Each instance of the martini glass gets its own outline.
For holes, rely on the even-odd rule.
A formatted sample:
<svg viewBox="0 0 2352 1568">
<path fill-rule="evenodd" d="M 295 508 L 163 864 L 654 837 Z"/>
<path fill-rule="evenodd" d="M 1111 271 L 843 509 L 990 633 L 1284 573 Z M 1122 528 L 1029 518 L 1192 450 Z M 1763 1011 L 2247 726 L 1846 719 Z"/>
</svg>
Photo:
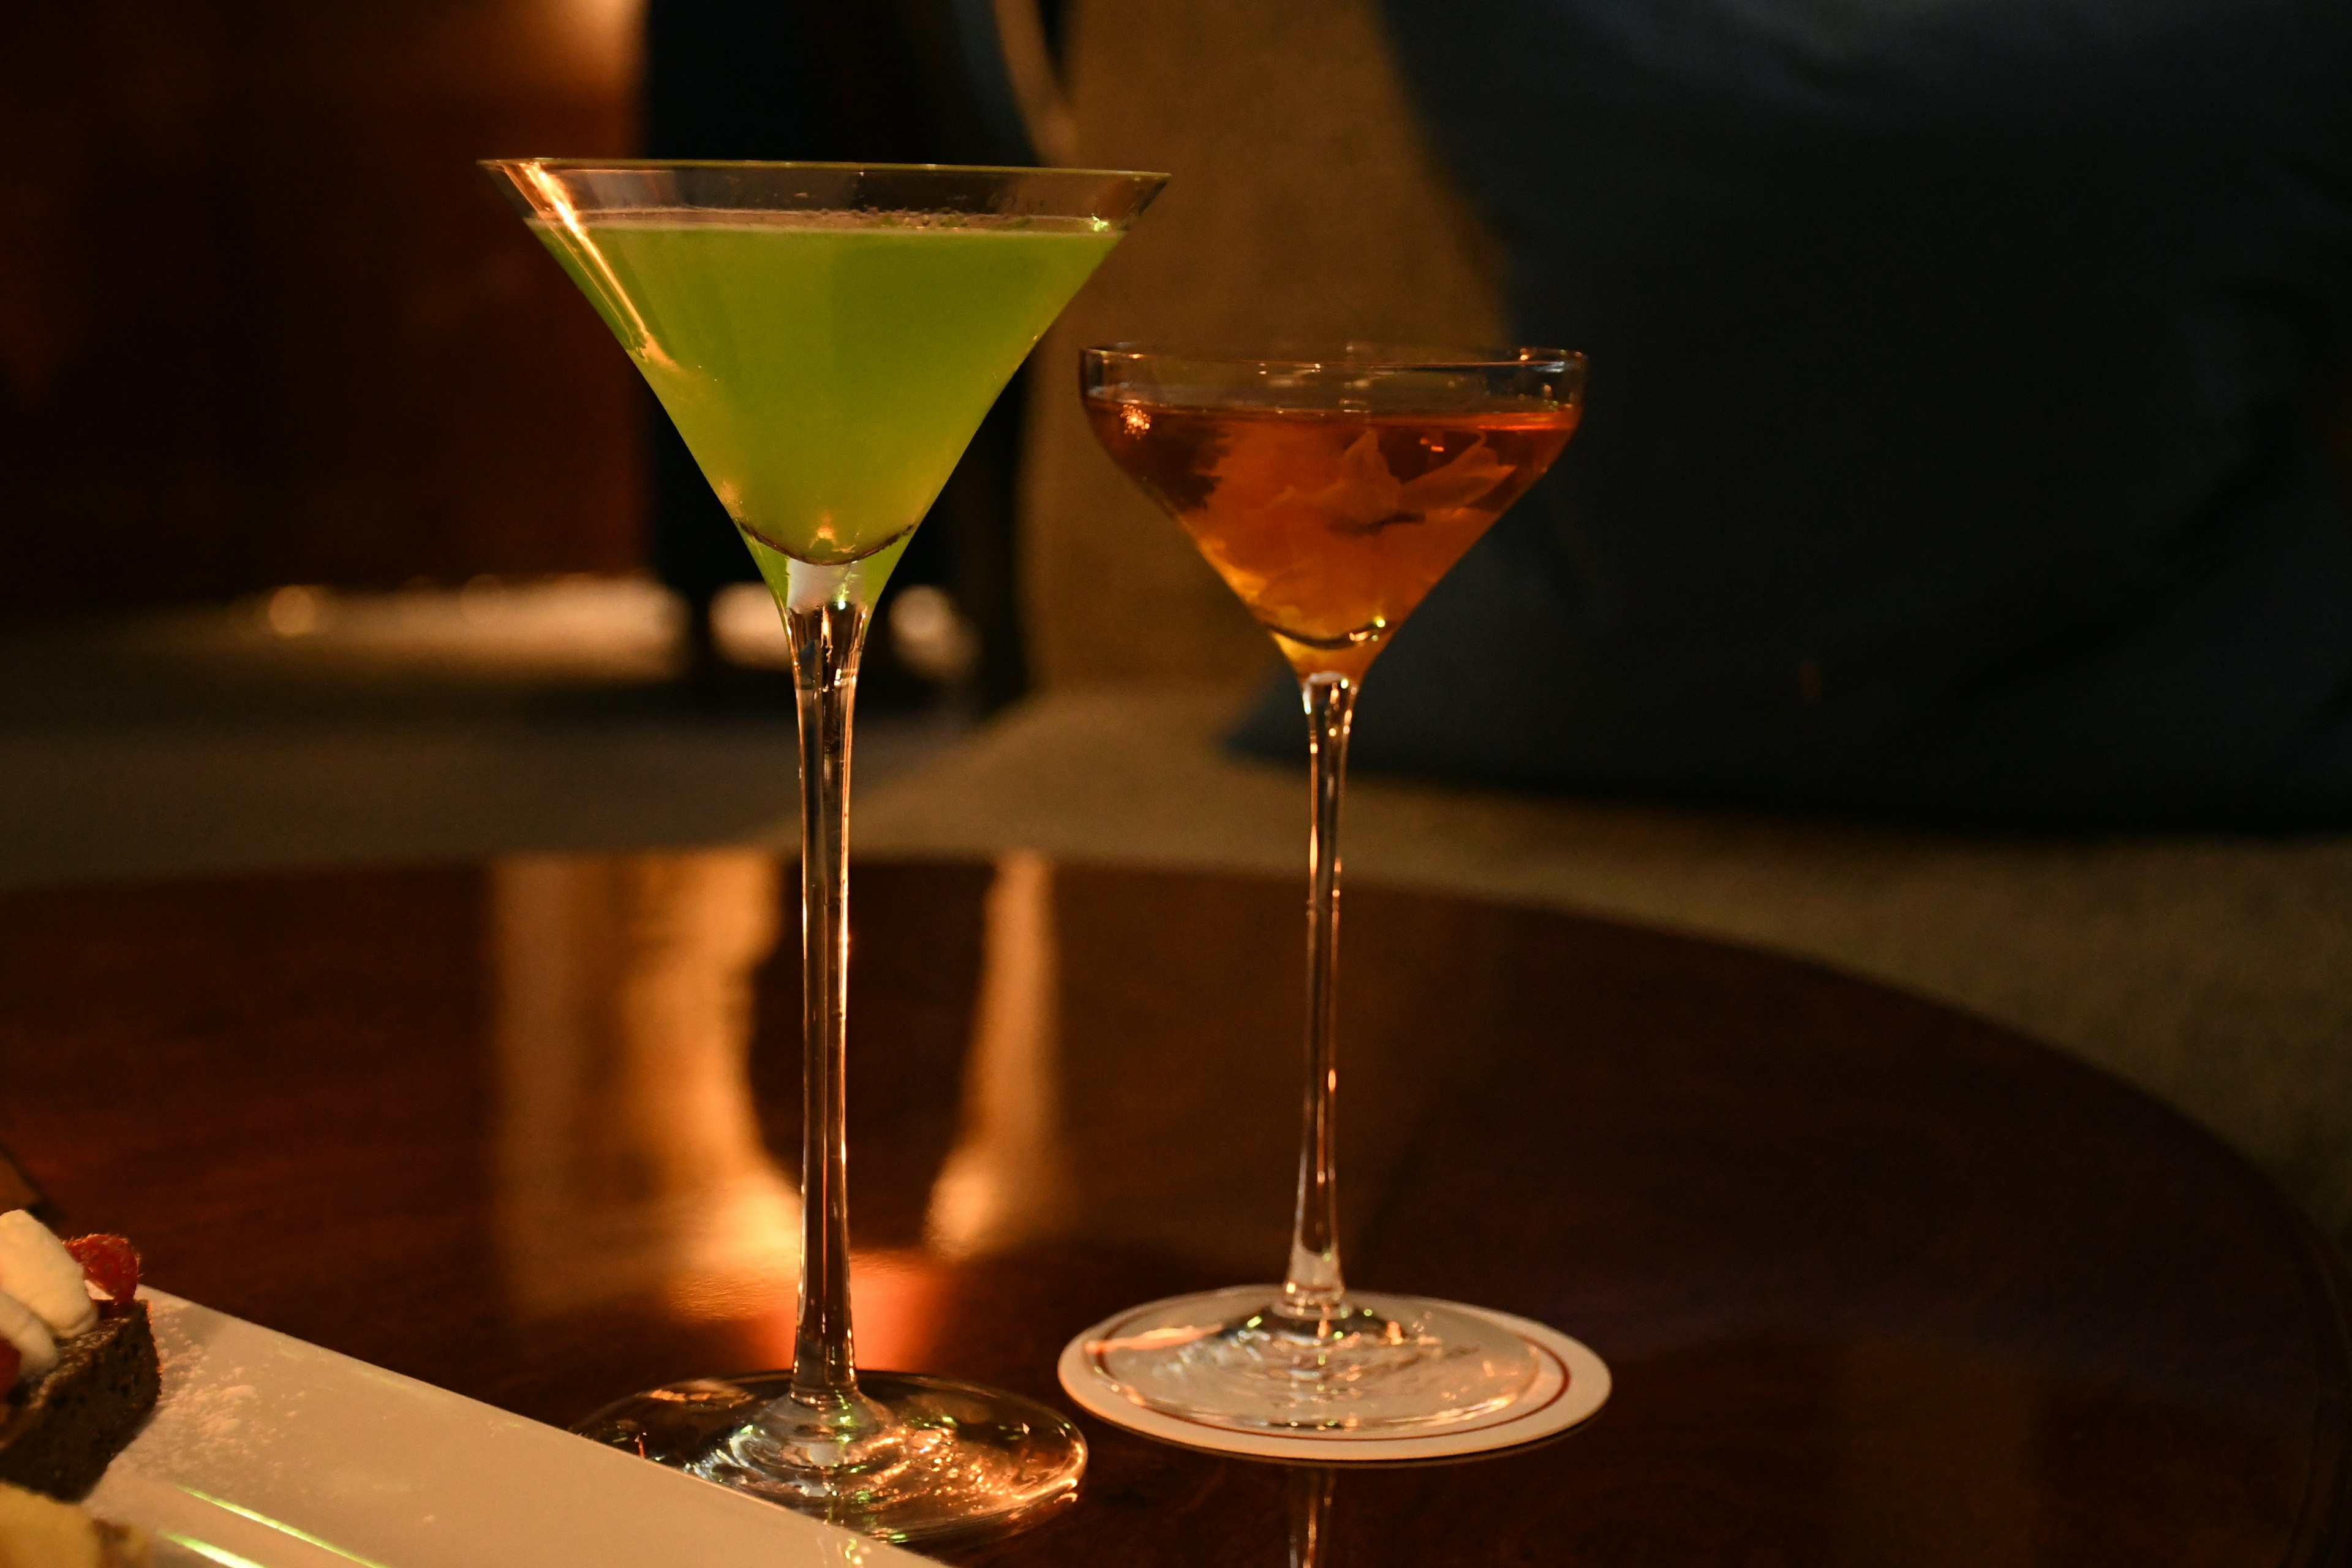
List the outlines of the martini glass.
<svg viewBox="0 0 2352 1568">
<path fill-rule="evenodd" d="M 1089 424 L 1110 456 L 1180 522 L 1207 560 L 1271 635 L 1298 677 L 1310 734 L 1307 1077 L 1294 1237 L 1285 1282 L 1178 1298 L 1136 1310 L 1087 1351 L 1093 1373 L 1134 1403 L 1194 1422 L 1245 1429 L 1410 1432 L 1500 1412 L 1535 1384 L 1538 1364 L 1524 1341 L 1480 1313 L 1418 1298 L 1351 1292 L 1343 1282 L 1336 1210 L 1337 991 L 1340 862 L 1338 839 L 1347 748 L 1359 687 L 1377 654 L 1432 587 L 1560 453 L 1579 422 L 1585 366 L 1580 355 L 1546 349 L 1452 353 L 1349 346 L 1311 358 L 1223 359 L 1122 347 L 1089 349 L 1081 358 L 1081 390 Z"/>
<path fill-rule="evenodd" d="M 1027 1399 L 942 1379 L 856 1371 L 850 1321 L 844 1080 L 848 946 L 846 842 L 852 719 L 859 656 L 877 595 L 989 407 L 1045 330 L 1165 183 L 1161 175 L 1084 171 L 703 163 L 600 163 L 528 159 L 483 165 L 607 324 L 659 398 L 735 522 L 779 605 L 793 652 L 800 733 L 804 1026 L 803 1252 L 793 1364 L 790 1371 L 678 1384 L 618 1402 L 582 1426 L 586 1434 L 837 1523 L 897 1541 L 1010 1526 L 1073 1496 L 1086 1458 L 1083 1439 L 1060 1415 Z"/>
</svg>

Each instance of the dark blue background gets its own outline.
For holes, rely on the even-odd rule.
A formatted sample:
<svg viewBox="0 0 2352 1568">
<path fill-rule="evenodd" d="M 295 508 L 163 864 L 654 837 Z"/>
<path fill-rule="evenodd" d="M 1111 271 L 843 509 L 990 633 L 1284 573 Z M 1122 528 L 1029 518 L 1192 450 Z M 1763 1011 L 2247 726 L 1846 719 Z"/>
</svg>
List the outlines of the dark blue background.
<svg viewBox="0 0 2352 1568">
<path fill-rule="evenodd" d="M 1513 329 L 1524 342 L 1583 349 L 1593 362 L 1588 421 L 1560 465 L 1436 591 L 1374 668 L 1360 710 L 1357 763 L 1522 784 L 1941 821 L 2065 826 L 2289 826 L 2352 824 L 2352 524 L 2310 417 L 2352 347 L 2352 5 L 2258 0 L 1387 0 L 1396 46 L 1442 151 L 1507 244 Z M 1255 750 L 1298 750 L 1296 699 L 1273 692 L 1240 738 Z"/>
</svg>

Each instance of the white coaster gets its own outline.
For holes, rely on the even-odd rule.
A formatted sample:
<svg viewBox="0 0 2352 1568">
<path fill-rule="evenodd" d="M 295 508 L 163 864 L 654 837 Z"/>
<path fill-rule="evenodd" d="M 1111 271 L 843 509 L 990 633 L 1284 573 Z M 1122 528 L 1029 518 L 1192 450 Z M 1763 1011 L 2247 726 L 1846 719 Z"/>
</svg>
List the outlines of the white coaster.
<svg viewBox="0 0 2352 1568">
<path fill-rule="evenodd" d="M 1065 1347 L 1056 1367 L 1064 1391 L 1084 1410 L 1113 1425 L 1160 1441 L 1215 1452 L 1308 1463 L 1406 1462 L 1458 1457 L 1513 1447 L 1555 1435 L 1591 1417 L 1608 1399 L 1612 1382 L 1607 1365 L 1586 1345 L 1541 1323 L 1497 1311 L 1450 1303 L 1438 1303 L 1501 1325 L 1525 1342 L 1537 1357 L 1538 1374 L 1526 1395 L 1502 1409 L 1406 1434 L 1289 1430 L 1242 1427 L 1146 1407 L 1135 1402 L 1099 1365 L 1093 1345 L 1120 1336 L 1128 1325 L 1163 1304 L 1153 1302 L 1123 1311 L 1076 1336 Z"/>
</svg>

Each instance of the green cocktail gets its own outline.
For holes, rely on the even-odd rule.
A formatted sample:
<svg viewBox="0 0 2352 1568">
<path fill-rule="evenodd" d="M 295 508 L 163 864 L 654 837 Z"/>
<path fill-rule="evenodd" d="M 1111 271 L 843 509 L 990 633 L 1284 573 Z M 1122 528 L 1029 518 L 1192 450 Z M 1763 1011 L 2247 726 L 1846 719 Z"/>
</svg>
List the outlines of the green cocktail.
<svg viewBox="0 0 2352 1568">
<path fill-rule="evenodd" d="M 532 226 L 635 360 L 746 537 L 804 563 L 842 565 L 870 556 L 905 536 L 923 516 L 1003 384 L 1073 293 L 1118 241 L 1118 230 L 1097 219 L 972 217 L 927 222 L 920 216 L 784 213 L 583 216 L 574 226 L 538 220 Z"/>
<path fill-rule="evenodd" d="M 856 1372 L 850 1330 L 844 1079 L 848 953 L 846 846 L 850 736 L 858 658 L 878 590 L 993 401 L 1040 335 L 1165 182 L 1161 176 L 1084 171 L 729 163 L 612 164 L 517 159 L 485 165 L 638 364 L 743 535 L 778 601 L 792 645 L 801 735 L 804 1049 L 802 1280 L 792 1370 L 674 1384 L 611 1405 L 579 1428 L 587 1435 L 835 1522 L 894 1540 L 934 1538 L 1028 1521 L 1075 1495 L 1086 1446 L 1066 1419 L 1030 1400 L 943 1379 Z"/>
</svg>

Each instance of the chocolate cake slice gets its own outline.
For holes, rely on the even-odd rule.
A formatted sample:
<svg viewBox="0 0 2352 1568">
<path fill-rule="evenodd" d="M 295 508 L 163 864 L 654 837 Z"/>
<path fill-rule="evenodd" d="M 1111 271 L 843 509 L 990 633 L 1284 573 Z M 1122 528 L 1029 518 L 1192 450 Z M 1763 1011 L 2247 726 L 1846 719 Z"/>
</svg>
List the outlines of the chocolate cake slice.
<svg viewBox="0 0 2352 1568">
<path fill-rule="evenodd" d="M 59 1344 L 59 1363 L 36 1382 L 0 1397 L 0 1480 L 64 1500 L 78 1500 L 90 1489 L 154 1405 L 160 1393 L 159 1363 L 146 1304 L 136 1300 L 103 1315 L 92 1329 Z"/>
</svg>

